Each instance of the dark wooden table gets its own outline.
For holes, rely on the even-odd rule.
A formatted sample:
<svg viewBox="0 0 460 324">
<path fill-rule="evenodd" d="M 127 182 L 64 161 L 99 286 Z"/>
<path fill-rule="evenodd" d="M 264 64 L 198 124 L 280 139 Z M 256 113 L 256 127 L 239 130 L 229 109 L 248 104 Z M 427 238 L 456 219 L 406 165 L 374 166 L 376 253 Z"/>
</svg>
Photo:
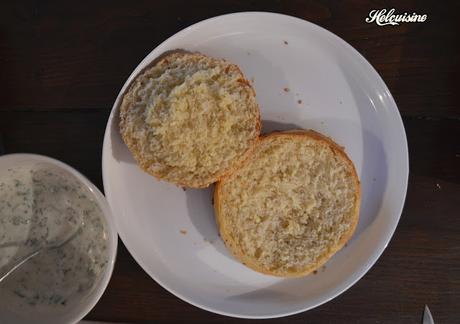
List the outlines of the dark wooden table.
<svg viewBox="0 0 460 324">
<path fill-rule="evenodd" d="M 460 41 L 459 5 L 454 2 L 408 0 L 404 1 L 269 1 L 236 0 L 216 1 L 112 1 L 12 1 L 0 4 L 0 141 L 5 153 L 28 152 L 44 154 L 62 160 L 79 169 L 102 189 L 101 170 L 102 139 L 107 119 L 115 97 L 129 74 L 149 52 L 167 37 L 200 20 L 225 13 L 256 10 L 280 12 L 309 20 L 339 35 L 364 55 L 382 76 L 396 100 L 407 132 L 410 154 L 410 180 L 407 199 L 400 223 L 389 246 L 373 268 L 353 287 L 333 301 L 308 312 L 271 322 L 320 323 L 419 323 L 424 305 L 429 305 L 437 323 L 460 323 L 460 109 L 459 105 Z M 194 307 L 173 296 L 151 280 L 135 262 L 120 241 L 116 267 L 107 291 L 86 319 L 134 322 L 238 322 L 242 321 L 209 313 Z M 429 19 L 424 23 L 381 27 L 363 22 L 372 8 L 394 8 L 400 11 L 426 13 Z"/>
</svg>

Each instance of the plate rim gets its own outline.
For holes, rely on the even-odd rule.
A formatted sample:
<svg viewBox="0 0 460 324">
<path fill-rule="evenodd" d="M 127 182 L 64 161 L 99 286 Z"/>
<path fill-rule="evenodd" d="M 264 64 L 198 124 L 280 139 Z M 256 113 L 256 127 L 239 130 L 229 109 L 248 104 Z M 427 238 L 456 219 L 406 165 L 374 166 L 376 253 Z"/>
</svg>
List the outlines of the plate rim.
<svg viewBox="0 0 460 324">
<path fill-rule="evenodd" d="M 342 294 L 358 282 L 374 265 L 380 258 L 393 236 L 401 218 L 407 194 L 409 171 L 409 155 L 407 137 L 401 115 L 395 100 L 381 76 L 367 59 L 351 45 L 346 41 L 332 32 L 316 24 L 301 18 L 273 12 L 257 11 L 243 11 L 215 16 L 199 21 L 175 33 L 153 48 L 137 65 L 125 81 L 115 100 L 109 115 L 104 135 L 102 150 L 102 174 L 104 191 L 110 206 L 110 187 L 107 182 L 108 177 L 106 165 L 108 157 L 108 143 L 114 118 L 114 114 L 124 90 L 129 84 L 139 68 L 146 61 L 150 61 L 149 56 L 156 50 L 171 40 L 217 20 L 232 18 L 239 16 L 254 16 L 253 19 L 275 17 L 296 23 L 307 24 L 316 31 L 328 36 L 351 51 L 355 57 L 362 62 L 368 71 L 380 85 L 388 100 L 394 115 L 397 129 L 401 132 L 402 148 L 403 154 L 400 159 L 404 159 L 401 172 L 406 176 L 402 179 L 403 195 L 396 214 L 398 215 L 384 239 L 380 243 L 374 253 L 371 262 L 366 263 L 361 270 L 357 271 L 358 275 L 354 277 L 342 287 L 333 292 L 330 296 L 312 306 L 301 307 L 298 310 L 267 315 L 247 315 L 223 311 L 198 303 L 171 288 L 148 271 L 148 267 L 137 253 L 131 250 L 125 242 L 125 236 L 119 228 L 117 219 L 112 212 L 118 234 L 126 248 L 134 259 L 149 276 L 159 285 L 171 294 L 196 307 L 213 313 L 230 317 L 246 319 L 262 319 L 279 318 L 298 314 L 318 307 L 328 302 Z"/>
</svg>

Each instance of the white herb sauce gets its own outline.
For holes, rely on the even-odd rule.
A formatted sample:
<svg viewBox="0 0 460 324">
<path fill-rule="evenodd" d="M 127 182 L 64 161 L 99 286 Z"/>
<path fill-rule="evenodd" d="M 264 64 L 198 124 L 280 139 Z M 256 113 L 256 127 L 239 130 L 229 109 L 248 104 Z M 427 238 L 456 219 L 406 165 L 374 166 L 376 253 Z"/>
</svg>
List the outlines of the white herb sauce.
<svg viewBox="0 0 460 324">
<path fill-rule="evenodd" d="M 56 249 L 46 249 L 23 265 L 14 272 L 0 284 L 0 298 L 2 306 L 13 312 L 34 309 L 41 312 L 54 311 L 58 308 L 64 309 L 88 296 L 103 273 L 108 261 L 108 237 L 102 211 L 96 202 L 92 200 L 89 190 L 72 175 L 48 164 L 42 164 L 31 166 L 22 166 L 0 171 L 0 275 L 4 273 L 19 259 L 41 247 L 46 246 L 53 242 L 60 242 L 81 225 L 80 233 L 66 245 Z"/>
</svg>

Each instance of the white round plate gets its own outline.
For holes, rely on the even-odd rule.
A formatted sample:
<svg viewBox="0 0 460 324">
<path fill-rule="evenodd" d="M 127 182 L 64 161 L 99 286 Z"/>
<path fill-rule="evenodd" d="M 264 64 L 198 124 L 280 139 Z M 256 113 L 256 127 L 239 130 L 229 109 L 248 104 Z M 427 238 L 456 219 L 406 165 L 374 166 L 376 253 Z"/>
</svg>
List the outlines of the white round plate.
<svg viewBox="0 0 460 324">
<path fill-rule="evenodd" d="M 158 181 L 139 169 L 119 134 L 117 110 L 121 94 L 116 100 L 106 128 L 103 150 L 103 176 L 105 192 L 115 218 L 119 234 L 129 251 L 145 271 L 164 288 L 185 301 L 209 311 L 230 316 L 248 318 L 269 318 L 290 315 L 313 308 L 339 295 L 361 278 L 377 260 L 387 245 L 398 223 L 405 198 L 408 174 L 408 150 L 404 128 L 396 105 L 387 87 L 372 66 L 353 48 L 337 36 L 307 21 L 287 16 L 270 13 L 249 12 L 226 15 L 206 20 L 187 28 L 168 39 L 152 51 L 131 74 L 120 93 L 140 70 L 160 54 L 168 50 L 181 48 L 227 59 L 239 65 L 249 80 L 253 80 L 260 106 L 264 132 L 297 128 L 312 129 L 328 135 L 344 147 L 356 166 L 362 185 L 362 205 L 358 227 L 348 246 L 335 255 L 317 274 L 295 279 L 283 279 L 260 274 L 239 263 L 231 256 L 218 236 L 211 199 L 213 188 L 197 190 L 179 188 L 167 183 Z"/>
</svg>

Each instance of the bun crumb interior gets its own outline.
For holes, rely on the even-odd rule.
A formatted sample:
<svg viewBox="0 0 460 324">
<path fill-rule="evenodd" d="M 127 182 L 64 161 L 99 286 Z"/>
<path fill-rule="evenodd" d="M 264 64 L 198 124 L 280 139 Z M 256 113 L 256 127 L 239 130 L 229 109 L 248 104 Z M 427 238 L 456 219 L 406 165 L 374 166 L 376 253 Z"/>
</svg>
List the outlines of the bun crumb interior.
<svg viewBox="0 0 460 324">
<path fill-rule="evenodd" d="M 186 187 L 205 187 L 231 172 L 248 157 L 255 144 L 260 133 L 260 116 L 254 90 L 237 66 L 222 59 L 213 58 L 200 54 L 177 50 L 161 56 L 136 77 L 123 97 L 120 109 L 120 127 L 121 135 L 140 167 L 155 177 Z"/>
<path fill-rule="evenodd" d="M 341 147 L 328 138 L 313 131 L 295 131 L 291 132 L 276 132 L 262 138 L 249 160 L 239 169 L 217 183 L 214 195 L 215 213 L 221 236 L 229 250 L 242 262 L 256 271 L 277 276 L 294 277 L 305 275 L 320 267 L 337 251 L 341 248 L 352 235 L 359 217 L 360 194 L 360 185 L 354 166 Z"/>
</svg>

